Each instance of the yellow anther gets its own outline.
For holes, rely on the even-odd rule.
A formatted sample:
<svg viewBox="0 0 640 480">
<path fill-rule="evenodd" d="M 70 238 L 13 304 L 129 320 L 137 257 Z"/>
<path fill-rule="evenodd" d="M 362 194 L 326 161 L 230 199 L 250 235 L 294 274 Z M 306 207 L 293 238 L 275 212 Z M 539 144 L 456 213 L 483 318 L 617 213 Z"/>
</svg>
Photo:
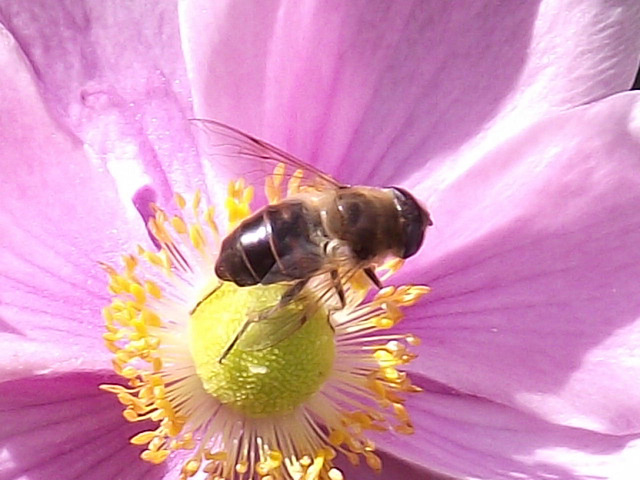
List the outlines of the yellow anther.
<svg viewBox="0 0 640 480">
<path fill-rule="evenodd" d="M 386 390 L 384 386 L 381 382 L 376 379 L 370 378 L 368 381 L 367 385 L 372 392 L 374 392 L 374 393 L 376 397 L 384 399 L 386 396 Z"/>
<path fill-rule="evenodd" d="M 191 225 L 189 229 L 189 237 L 192 244 L 197 250 L 202 250 L 206 243 L 206 240 L 203 233 L 200 225 Z"/>
<path fill-rule="evenodd" d="M 364 454 L 367 465 L 374 470 L 378 472 L 381 471 L 382 467 L 382 463 L 380 458 L 375 454 L 371 452 L 366 452 L 365 450 Z"/>
<path fill-rule="evenodd" d="M 136 301 L 140 304 L 144 304 L 146 300 L 146 293 L 144 289 L 140 284 L 136 283 L 132 283 L 129 287 L 129 291 L 134 297 Z"/>
<path fill-rule="evenodd" d="M 158 327 L 162 325 L 162 321 L 159 316 L 152 312 L 152 311 L 145 308 L 141 313 L 140 311 L 141 318 L 143 322 L 151 327 Z"/>
<path fill-rule="evenodd" d="M 359 458 L 357 454 L 352 452 L 343 452 L 344 454 L 352 465 L 357 466 L 358 466 L 360 462 Z"/>
<path fill-rule="evenodd" d="M 410 418 L 408 413 L 406 409 L 402 404 L 397 404 L 397 403 L 393 405 L 394 412 L 396 416 L 401 422 L 405 423 L 410 421 Z"/>
<path fill-rule="evenodd" d="M 273 174 L 274 179 L 276 179 L 276 183 L 281 184 L 282 181 L 284 177 L 285 168 L 285 164 L 281 162 L 280 162 L 274 167 Z"/>
<path fill-rule="evenodd" d="M 330 460 L 334 459 L 337 455 L 337 454 L 336 450 L 328 446 L 327 446 L 323 449 L 324 455 L 326 460 Z"/>
<path fill-rule="evenodd" d="M 329 435 L 328 439 L 331 444 L 336 446 L 340 446 L 344 441 L 345 437 L 345 433 L 343 431 L 339 430 L 332 430 Z"/>
<path fill-rule="evenodd" d="M 394 357 L 392 353 L 385 349 L 379 349 L 374 352 L 374 356 L 379 363 L 389 362 L 394 360 Z"/>
<path fill-rule="evenodd" d="M 394 430 L 399 433 L 401 434 L 410 435 L 414 433 L 415 433 L 415 429 L 412 425 L 406 424 L 400 424 L 402 425 L 398 425 L 394 426 Z"/>
<path fill-rule="evenodd" d="M 117 358 L 113 358 L 112 361 L 112 367 L 117 374 L 121 375 L 122 373 L 122 367 L 123 369 L 122 363 L 117 360 Z M 119 351 L 119 349 L 117 349 L 116 352 Z"/>
<path fill-rule="evenodd" d="M 303 172 L 300 168 L 294 172 L 288 183 L 287 190 L 287 196 L 295 195 L 300 192 L 300 188 L 301 182 L 303 178 Z"/>
<path fill-rule="evenodd" d="M 103 339 L 109 342 L 115 342 L 123 338 L 123 334 L 120 332 L 115 333 L 113 332 L 107 332 L 102 335 Z"/>
<path fill-rule="evenodd" d="M 121 386 L 122 385 L 106 384 L 101 384 L 98 388 L 104 391 L 116 394 L 126 391 L 125 387 Z"/>
<path fill-rule="evenodd" d="M 371 285 L 371 281 L 362 271 L 358 271 L 349 281 L 351 287 L 358 291 L 368 291 Z"/>
<path fill-rule="evenodd" d="M 268 177 L 265 184 L 265 193 L 268 200 L 271 204 L 279 202 L 281 199 L 281 186 L 284 176 L 285 167 L 283 163 L 278 163 L 274 169 L 273 174 Z"/>
<path fill-rule="evenodd" d="M 169 252 L 164 249 L 160 251 L 161 266 L 165 268 L 164 269 L 168 274 L 172 266 L 172 261 Z"/>
<path fill-rule="evenodd" d="M 207 210 L 205 216 L 206 222 L 210 229 L 216 236 L 219 235 L 219 231 L 217 225 L 215 221 L 215 209 L 213 206 L 209 206 Z"/>
<path fill-rule="evenodd" d="M 152 451 L 146 450 L 139 456 L 144 460 L 154 464 L 160 464 L 164 462 L 171 452 L 170 450 L 166 450 Z"/>
<path fill-rule="evenodd" d="M 376 327 L 380 329 L 389 329 L 395 326 L 395 322 L 391 319 L 387 317 L 377 317 L 374 321 Z"/>
<path fill-rule="evenodd" d="M 255 469 L 257 474 L 261 476 L 261 480 L 264 480 L 264 476 L 265 476 L 272 470 L 271 465 L 267 462 L 260 462 L 256 465 Z"/>
<path fill-rule="evenodd" d="M 430 288 L 425 286 L 421 286 L 406 286 L 402 293 L 402 297 L 401 302 L 406 306 L 410 306 L 416 303 L 421 297 L 430 292 Z"/>
<path fill-rule="evenodd" d="M 134 339 L 129 343 L 138 351 L 144 348 L 146 344 L 144 341 L 144 337 L 148 336 L 148 331 L 147 326 L 141 317 L 137 317 L 132 323 L 132 326 L 135 330 L 137 334 L 137 337 L 131 337 L 136 339 Z"/>
<path fill-rule="evenodd" d="M 164 262 L 162 258 L 157 254 L 153 252 L 145 251 L 143 253 L 144 258 L 152 264 L 156 266 L 164 267 Z"/>
<path fill-rule="evenodd" d="M 163 298 L 162 297 L 162 291 L 160 287 L 154 282 L 150 280 L 146 280 L 148 281 L 145 281 L 145 288 L 147 292 L 157 299 Z"/>
<path fill-rule="evenodd" d="M 182 448 L 187 450 L 191 450 L 195 448 L 196 445 L 196 441 L 189 435 L 185 435 L 185 437 L 182 443 Z"/>
<path fill-rule="evenodd" d="M 421 343 L 421 339 L 418 337 L 412 334 L 406 334 L 405 339 L 409 345 L 414 346 L 419 346 Z"/>
<path fill-rule="evenodd" d="M 185 464 L 182 469 L 182 472 L 189 477 L 190 477 L 196 474 L 200 468 L 201 464 L 201 459 L 196 457 L 189 460 Z"/>
<path fill-rule="evenodd" d="M 221 451 L 217 451 L 215 452 L 205 452 L 204 457 L 205 455 L 205 459 L 213 461 L 225 461 L 228 457 L 228 456 L 227 452 Z"/>
<path fill-rule="evenodd" d="M 159 451 L 165 445 L 165 441 L 164 436 L 166 433 L 161 430 L 163 429 L 158 429 L 158 435 L 154 438 L 151 441 L 148 446 L 147 450 L 152 451 Z"/>
<path fill-rule="evenodd" d="M 123 258 L 127 272 L 132 273 L 135 269 L 138 263 L 136 258 L 132 255 L 124 255 Z"/>
<path fill-rule="evenodd" d="M 163 367 L 163 363 L 161 358 L 154 358 L 152 362 L 152 368 L 154 372 L 158 372 L 162 371 Z"/>
<path fill-rule="evenodd" d="M 157 386 L 152 388 L 154 398 L 159 399 L 164 399 L 165 397 L 166 391 L 164 387 L 165 386 Z"/>
<path fill-rule="evenodd" d="M 168 217 L 167 216 L 166 212 L 160 208 L 155 204 L 151 204 L 151 207 L 154 213 L 157 223 L 162 224 L 166 222 Z"/>
<path fill-rule="evenodd" d="M 194 211 L 194 212 L 198 210 L 202 199 L 202 195 L 200 190 L 198 188 L 195 193 L 192 203 L 192 207 Z"/>
<path fill-rule="evenodd" d="M 316 480 L 318 479 L 323 467 L 325 459 L 324 456 L 324 452 L 319 452 L 321 453 L 317 454 L 313 462 L 309 467 L 307 471 L 305 476 L 305 480 Z"/>
<path fill-rule="evenodd" d="M 130 443 L 137 445 L 141 445 L 148 444 L 152 439 L 156 437 L 156 431 L 145 431 L 141 432 L 130 439 Z"/>
<path fill-rule="evenodd" d="M 154 387 L 163 386 L 164 382 L 163 378 L 159 375 L 151 375 L 146 378 L 146 379 L 149 384 L 150 385 Z"/>
<path fill-rule="evenodd" d="M 388 287 L 384 287 L 380 290 L 378 292 L 375 297 L 376 301 L 377 300 L 388 298 L 394 295 L 396 290 L 394 286 L 386 286 Z"/>
<path fill-rule="evenodd" d="M 118 350 L 116 353 L 115 357 L 121 364 L 125 364 L 127 362 L 132 359 L 132 354 L 129 352 L 125 350 Z"/>
<path fill-rule="evenodd" d="M 237 473 L 242 474 L 246 473 L 248 470 L 249 465 L 247 461 L 240 461 L 235 465 L 235 469 Z"/>
<path fill-rule="evenodd" d="M 344 480 L 344 476 L 341 471 L 336 468 L 331 468 L 328 473 L 329 480 Z"/>
<path fill-rule="evenodd" d="M 354 413 L 353 419 L 362 427 L 367 429 L 371 427 L 373 423 L 372 419 L 370 415 L 364 412 L 360 411 Z"/>
<path fill-rule="evenodd" d="M 136 376 L 137 376 L 138 372 L 134 367 L 128 366 L 124 368 L 123 367 L 121 374 L 123 377 L 128 378 L 132 378 Z"/>
<path fill-rule="evenodd" d="M 251 202 L 254 196 L 254 190 L 253 186 L 248 186 L 243 192 L 242 199 L 243 203 L 248 204 Z"/>
<path fill-rule="evenodd" d="M 99 266 L 110 276 L 117 275 L 117 271 L 111 266 L 105 263 L 101 262 L 99 262 Z"/>
<path fill-rule="evenodd" d="M 137 421 L 138 419 L 138 414 L 133 410 L 128 408 L 123 411 L 123 417 L 127 420 L 131 422 Z"/>
<path fill-rule="evenodd" d="M 403 317 L 403 312 L 395 303 L 391 302 L 384 302 L 382 306 L 383 310 L 385 311 L 387 316 L 392 320 L 397 323 L 397 321 Z"/>
<path fill-rule="evenodd" d="M 385 379 L 391 381 L 397 381 L 400 377 L 400 373 L 396 368 L 392 367 L 387 367 L 383 369 L 383 374 Z"/>
<path fill-rule="evenodd" d="M 394 258 L 385 263 L 384 267 L 394 273 L 401 269 L 405 262 L 405 260 L 400 258 Z"/>
<path fill-rule="evenodd" d="M 181 195 L 177 193 L 175 193 L 174 196 L 175 203 L 176 203 L 178 207 L 182 210 L 186 207 L 186 202 L 185 198 Z"/>
<path fill-rule="evenodd" d="M 113 322 L 113 313 L 110 307 L 106 307 L 102 309 L 102 315 L 104 319 L 107 324 L 112 324 Z"/>
<path fill-rule="evenodd" d="M 181 235 L 186 233 L 187 231 L 187 227 L 185 221 L 181 218 L 177 216 L 173 216 L 171 220 L 171 224 L 176 233 L 181 234 Z"/>
<path fill-rule="evenodd" d="M 277 466 L 279 467 L 282 463 L 283 459 L 283 456 L 281 452 L 277 450 L 270 450 L 267 455 L 268 459 L 268 460 L 272 465 Z"/>
<path fill-rule="evenodd" d="M 110 284 L 109 286 L 113 293 L 118 294 L 128 291 L 129 284 L 130 282 L 126 279 L 120 275 L 115 274 L 110 277 Z"/>
<path fill-rule="evenodd" d="M 131 396 L 132 395 L 126 392 L 121 392 L 117 394 L 117 398 L 120 403 L 126 406 L 130 406 L 134 403 L 135 397 Z"/>
</svg>

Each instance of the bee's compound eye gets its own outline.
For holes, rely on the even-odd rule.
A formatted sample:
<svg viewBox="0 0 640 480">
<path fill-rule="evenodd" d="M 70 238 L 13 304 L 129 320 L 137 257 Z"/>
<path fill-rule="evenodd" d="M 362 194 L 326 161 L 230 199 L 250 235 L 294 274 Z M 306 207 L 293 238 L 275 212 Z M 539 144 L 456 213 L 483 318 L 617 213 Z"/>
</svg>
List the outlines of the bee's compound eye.
<svg viewBox="0 0 640 480">
<path fill-rule="evenodd" d="M 398 187 L 391 187 L 394 192 L 395 202 L 402 224 L 404 250 L 401 258 L 407 258 L 415 254 L 422 244 L 424 236 L 425 229 L 433 223 L 426 209 L 406 190 Z"/>
</svg>

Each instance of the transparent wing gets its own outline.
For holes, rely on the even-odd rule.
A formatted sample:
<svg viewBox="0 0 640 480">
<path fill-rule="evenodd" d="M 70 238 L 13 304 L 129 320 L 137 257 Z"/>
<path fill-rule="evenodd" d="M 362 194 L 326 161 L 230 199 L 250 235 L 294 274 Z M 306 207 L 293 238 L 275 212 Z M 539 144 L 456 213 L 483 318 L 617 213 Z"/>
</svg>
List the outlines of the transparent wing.
<svg viewBox="0 0 640 480">
<path fill-rule="evenodd" d="M 243 329 L 237 340 L 236 347 L 246 351 L 256 351 L 272 347 L 294 334 L 323 307 L 329 312 L 341 309 L 342 305 L 339 299 L 339 289 L 345 291 L 347 295 L 352 295 L 348 283 L 360 270 L 355 267 L 341 269 L 337 279 L 340 284 L 336 285 L 331 278 L 329 266 L 326 270 L 316 275 L 304 289 L 293 298 L 292 302 L 284 306 L 268 308 L 260 312 L 254 312 L 254 319 L 249 319 L 245 329 Z"/>
<path fill-rule="evenodd" d="M 265 349 L 276 345 L 289 337 L 299 330 L 314 313 L 305 309 L 301 309 L 293 311 L 286 307 L 279 310 L 268 317 L 250 325 L 238 340 L 237 346 L 240 350 L 249 351 L 256 351 Z"/>
<path fill-rule="evenodd" d="M 281 174 L 285 182 L 302 172 L 301 185 L 308 186 L 318 189 L 339 188 L 344 186 L 334 178 L 317 168 L 303 161 L 267 142 L 259 139 L 228 125 L 213 120 L 203 119 L 191 119 L 191 123 L 197 128 L 200 133 L 199 137 L 205 154 L 214 162 L 222 162 L 223 168 L 226 162 L 232 161 L 234 170 L 245 176 L 258 173 L 263 178 L 273 173 L 274 168 L 279 164 L 283 164 L 286 168 Z M 245 163 L 238 166 L 238 162 Z"/>
</svg>

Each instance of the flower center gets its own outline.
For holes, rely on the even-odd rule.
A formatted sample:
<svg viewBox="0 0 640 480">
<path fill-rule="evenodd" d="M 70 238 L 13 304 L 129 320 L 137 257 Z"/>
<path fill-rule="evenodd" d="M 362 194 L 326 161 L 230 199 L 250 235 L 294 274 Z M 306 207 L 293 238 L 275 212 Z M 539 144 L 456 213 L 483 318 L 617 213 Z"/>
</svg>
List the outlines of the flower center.
<svg viewBox="0 0 640 480">
<path fill-rule="evenodd" d="M 334 334 L 328 319 L 328 313 L 321 306 L 312 310 L 303 300 L 293 302 L 267 318 L 255 323 L 248 323 L 247 312 L 263 312 L 277 303 L 286 289 L 283 285 L 238 287 L 230 283 L 224 283 L 195 309 L 191 317 L 190 332 L 190 347 L 197 373 L 206 391 L 223 404 L 251 417 L 260 417 L 291 412 L 318 391 L 331 372 L 335 355 Z M 237 343 L 221 361 L 222 356 L 237 338 Z"/>
<path fill-rule="evenodd" d="M 410 348 L 420 343 L 414 335 L 389 331 L 403 319 L 402 307 L 415 304 L 430 289 L 422 286 L 386 287 L 370 297 L 370 283 L 361 271 L 344 281 L 346 306 L 328 316 L 327 287 L 310 281 L 305 292 L 283 308 L 273 309 L 281 300 L 288 285 L 241 287 L 218 280 L 212 273 L 221 242 L 213 208 L 204 206 L 201 194 L 197 191 L 190 202 L 177 194 L 172 216 L 157 206 L 147 226 L 160 250 L 138 247 L 136 254 L 124 255 L 122 268 L 103 265 L 108 275 L 112 303 L 104 308 L 106 346 L 113 354 L 113 368 L 127 383 L 100 385 L 103 390 L 114 393 L 124 406 L 123 415 L 130 422 L 152 420 L 157 425 L 130 438 L 131 444 L 147 446 L 140 458 L 158 465 L 178 451 L 187 452 L 178 479 L 235 480 L 271 479 L 342 480 L 344 475 L 332 465 L 334 457 L 340 453 L 356 466 L 361 460 L 378 472 L 382 465 L 367 431 L 390 431 L 410 435 L 414 429 L 404 404 L 407 395 L 420 391 L 401 369 L 415 358 Z M 231 184 L 226 206 L 232 225 L 248 215 L 252 188 L 239 181 Z M 272 203 L 279 201 L 284 166 L 278 166 L 267 182 L 266 193 Z M 383 281 L 402 265 L 393 261 L 376 270 Z M 288 193 L 296 193 L 301 179 L 299 175 L 289 182 Z"/>
</svg>

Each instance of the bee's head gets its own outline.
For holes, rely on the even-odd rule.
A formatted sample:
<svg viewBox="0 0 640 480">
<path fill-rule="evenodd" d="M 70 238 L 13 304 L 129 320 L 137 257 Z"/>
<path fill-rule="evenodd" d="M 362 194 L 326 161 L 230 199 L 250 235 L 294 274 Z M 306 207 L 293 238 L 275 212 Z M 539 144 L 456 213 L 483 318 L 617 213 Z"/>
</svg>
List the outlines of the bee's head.
<svg viewBox="0 0 640 480">
<path fill-rule="evenodd" d="M 422 244 L 425 230 L 429 226 L 434 225 L 427 210 L 405 189 L 398 187 L 390 187 L 394 195 L 394 201 L 399 214 L 401 224 L 403 239 L 403 245 L 404 249 L 400 258 L 407 258 L 415 254 Z"/>
</svg>

